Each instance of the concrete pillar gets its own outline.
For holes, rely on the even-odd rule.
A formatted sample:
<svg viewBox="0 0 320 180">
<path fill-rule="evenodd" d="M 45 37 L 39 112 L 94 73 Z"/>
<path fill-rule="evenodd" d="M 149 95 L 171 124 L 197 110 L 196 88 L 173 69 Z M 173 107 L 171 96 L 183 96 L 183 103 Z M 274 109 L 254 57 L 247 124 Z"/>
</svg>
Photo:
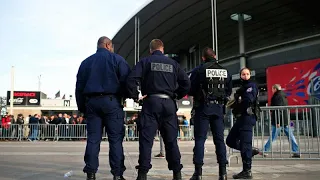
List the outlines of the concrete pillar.
<svg viewBox="0 0 320 180">
<path fill-rule="evenodd" d="M 240 69 L 246 67 L 245 47 L 245 43 L 244 28 L 244 22 L 247 21 L 251 20 L 253 18 L 249 15 L 247 14 L 243 14 L 235 13 L 237 14 L 233 14 L 229 17 L 233 20 L 238 21 L 238 26 L 239 40 L 239 44 L 240 62 Z"/>
</svg>

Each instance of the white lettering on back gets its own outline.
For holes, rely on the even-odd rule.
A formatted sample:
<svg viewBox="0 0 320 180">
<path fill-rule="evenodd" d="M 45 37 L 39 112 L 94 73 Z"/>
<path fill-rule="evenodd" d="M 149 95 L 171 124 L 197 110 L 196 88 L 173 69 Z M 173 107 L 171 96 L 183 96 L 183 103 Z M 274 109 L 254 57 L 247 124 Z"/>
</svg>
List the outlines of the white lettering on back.
<svg viewBox="0 0 320 180">
<path fill-rule="evenodd" d="M 166 72 L 173 73 L 173 65 L 169 64 L 157 63 L 151 63 L 151 71 L 157 71 Z"/>
<path fill-rule="evenodd" d="M 223 69 L 206 69 L 206 77 L 209 78 L 227 78 L 227 70 Z"/>
</svg>

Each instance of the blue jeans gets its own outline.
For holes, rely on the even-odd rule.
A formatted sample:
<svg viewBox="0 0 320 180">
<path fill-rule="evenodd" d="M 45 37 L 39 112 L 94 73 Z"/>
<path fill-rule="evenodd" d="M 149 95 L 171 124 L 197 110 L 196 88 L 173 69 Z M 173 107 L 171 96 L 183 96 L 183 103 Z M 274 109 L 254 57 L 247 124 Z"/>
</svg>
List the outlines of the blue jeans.
<svg viewBox="0 0 320 180">
<path fill-rule="evenodd" d="M 134 137 L 134 129 L 133 131 L 132 127 L 129 127 L 128 131 L 129 129 L 128 137 Z"/>
<path fill-rule="evenodd" d="M 290 135 L 291 144 L 291 148 L 293 153 L 297 153 L 299 152 L 299 148 L 295 138 L 293 134 L 293 132 L 292 128 L 287 127 L 289 126 L 281 127 L 277 128 L 276 126 L 272 125 L 272 142 L 274 142 L 277 138 L 281 131 L 282 130 L 284 130 L 285 134 L 288 138 L 289 141 L 289 137 Z M 265 145 L 264 150 L 266 152 L 268 152 L 270 149 L 271 144 L 270 141 L 270 137 L 268 141 Z"/>
<path fill-rule="evenodd" d="M 37 140 L 38 134 L 38 130 L 39 126 L 36 124 L 31 124 L 31 128 L 29 129 L 31 129 L 31 133 L 29 137 L 31 139 L 29 140 L 35 141 L 33 140 Z"/>
</svg>

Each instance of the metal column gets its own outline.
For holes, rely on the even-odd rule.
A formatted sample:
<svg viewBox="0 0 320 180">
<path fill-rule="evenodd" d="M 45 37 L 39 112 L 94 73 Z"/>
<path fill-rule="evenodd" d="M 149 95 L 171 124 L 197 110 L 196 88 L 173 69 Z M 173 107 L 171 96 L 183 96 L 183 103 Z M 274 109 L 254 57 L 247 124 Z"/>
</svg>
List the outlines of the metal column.
<svg viewBox="0 0 320 180">
<path fill-rule="evenodd" d="M 140 50 L 139 52 L 140 48 L 140 19 L 138 16 L 137 21 L 137 63 L 140 59 Z"/>
<path fill-rule="evenodd" d="M 214 23 L 215 39 L 215 49 L 214 49 L 216 54 L 216 58 L 218 61 L 218 43 L 217 30 L 218 32 L 217 25 L 217 0 L 213 0 L 214 2 Z"/>
<path fill-rule="evenodd" d="M 140 54 L 139 49 L 140 42 L 139 44 L 140 30 L 140 21 L 139 17 L 135 16 L 135 33 L 134 31 L 135 37 L 135 46 L 134 44 L 135 48 L 135 65 L 139 60 L 140 57 L 139 52 Z"/>
<path fill-rule="evenodd" d="M 246 68 L 246 64 L 245 49 L 245 45 L 244 28 L 244 15 L 242 14 L 238 14 L 238 23 L 239 39 L 239 52 L 241 56 L 240 59 L 240 69 L 244 68 L 245 66 Z"/>
<path fill-rule="evenodd" d="M 140 39 L 139 41 L 140 33 L 140 20 L 138 16 L 135 16 L 135 45 L 134 43 L 135 49 L 135 58 L 134 56 L 135 61 L 134 65 L 136 65 L 139 60 L 140 56 L 139 48 L 140 42 L 139 44 Z M 140 85 L 139 87 L 138 85 L 137 90 L 140 91 L 141 87 L 140 89 Z M 141 95 L 141 92 L 140 93 Z"/>
<path fill-rule="evenodd" d="M 216 18 L 215 19 L 216 15 L 215 9 L 216 0 L 211 0 L 211 4 L 212 16 L 212 49 L 216 51 L 216 28 L 215 24 Z"/>
<path fill-rule="evenodd" d="M 134 36 L 135 39 L 134 42 L 135 40 L 134 44 L 135 52 L 134 51 L 135 57 L 134 56 L 135 63 L 134 64 L 138 63 L 137 62 L 137 16 L 135 16 L 135 21 L 134 34 L 135 38 Z"/>
<path fill-rule="evenodd" d="M 197 66 L 201 64 L 202 60 L 202 53 L 200 43 L 198 46 L 198 51 L 199 57 L 198 61 Z"/>
</svg>

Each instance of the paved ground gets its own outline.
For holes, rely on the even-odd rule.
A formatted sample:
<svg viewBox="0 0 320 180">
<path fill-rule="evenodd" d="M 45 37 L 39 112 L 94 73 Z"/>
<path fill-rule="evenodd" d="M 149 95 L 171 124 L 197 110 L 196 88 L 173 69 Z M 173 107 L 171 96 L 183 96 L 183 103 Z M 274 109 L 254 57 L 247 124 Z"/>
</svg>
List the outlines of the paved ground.
<svg viewBox="0 0 320 180">
<path fill-rule="evenodd" d="M 64 173 L 72 170 L 75 174 L 69 179 L 76 180 L 84 180 L 86 175 L 82 172 L 83 164 L 83 154 L 85 147 L 85 142 L 0 142 L 0 180 L 54 180 L 63 179 Z M 320 179 L 320 161 L 292 160 L 271 161 L 267 160 L 255 160 L 253 168 L 254 179 L 260 179 L 267 180 L 271 179 L 292 180 L 316 180 Z M 135 180 L 136 174 L 134 167 L 136 165 L 138 156 L 138 142 L 125 142 L 126 162 L 127 171 L 125 173 L 126 180 Z M 209 140 L 206 146 L 208 151 L 205 155 L 204 180 L 212 180 L 217 179 L 218 168 L 216 162 L 213 143 Z M 189 179 L 193 172 L 192 155 L 193 141 L 180 141 L 179 143 L 181 150 L 183 167 L 183 175 L 185 180 Z M 167 169 L 167 165 L 165 159 L 152 159 L 153 168 L 149 173 L 149 180 L 157 180 L 172 179 L 172 174 Z M 100 168 L 97 177 L 100 180 L 112 179 L 108 163 L 108 144 L 104 141 L 102 144 L 100 160 Z M 239 172 L 242 164 L 236 165 L 236 157 L 231 160 L 231 167 L 228 168 L 228 175 L 231 180 L 232 174 Z M 158 153 L 159 143 L 155 142 L 154 154 Z"/>
</svg>

